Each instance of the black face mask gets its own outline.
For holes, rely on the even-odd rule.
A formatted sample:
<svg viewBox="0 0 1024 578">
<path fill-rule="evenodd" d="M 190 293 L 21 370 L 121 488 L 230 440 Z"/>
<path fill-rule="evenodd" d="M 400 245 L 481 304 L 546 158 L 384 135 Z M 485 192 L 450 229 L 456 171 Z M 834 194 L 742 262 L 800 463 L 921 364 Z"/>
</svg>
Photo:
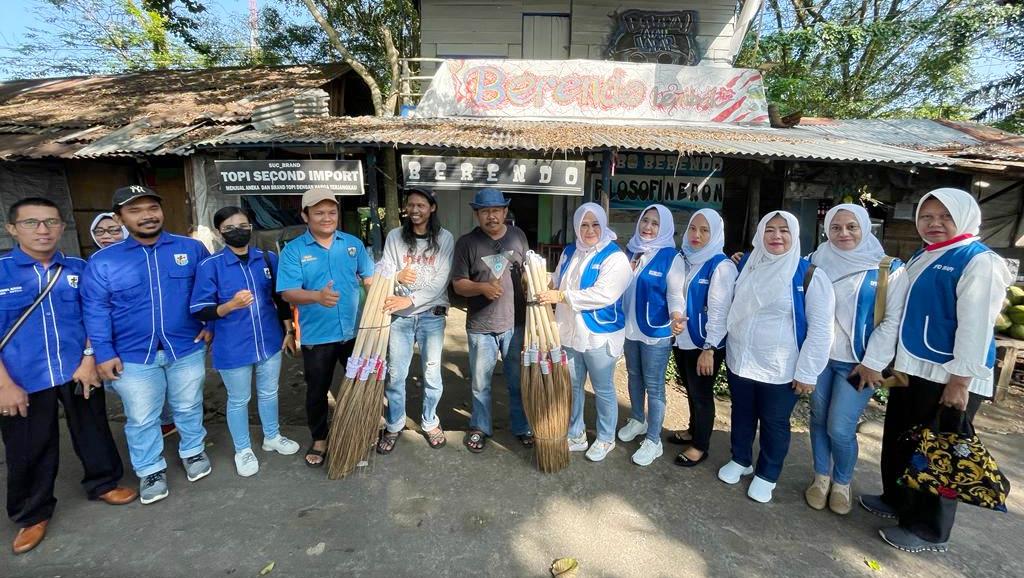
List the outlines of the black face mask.
<svg viewBox="0 0 1024 578">
<path fill-rule="evenodd" d="M 237 229 L 221 233 L 226 244 L 232 247 L 239 248 L 247 246 L 249 244 L 251 237 L 251 230 L 244 230 Z"/>
</svg>

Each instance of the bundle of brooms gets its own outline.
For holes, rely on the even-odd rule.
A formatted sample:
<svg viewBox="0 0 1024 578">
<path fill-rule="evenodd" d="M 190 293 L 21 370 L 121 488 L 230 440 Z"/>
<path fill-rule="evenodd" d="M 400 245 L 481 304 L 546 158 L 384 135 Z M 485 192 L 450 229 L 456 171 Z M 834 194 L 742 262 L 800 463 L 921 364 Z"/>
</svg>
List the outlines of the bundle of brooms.
<svg viewBox="0 0 1024 578">
<path fill-rule="evenodd" d="M 535 446 L 537 465 L 541 472 L 550 473 L 558 472 L 569 465 L 569 456 L 567 436 L 570 417 L 572 392 L 567 363 L 567 358 L 561 347 L 552 307 L 537 302 L 537 293 L 547 288 L 547 277 L 545 260 L 531 250 L 524 261 L 524 279 L 527 290 L 527 321 L 524 339 L 522 381 L 521 388 L 525 411 L 535 435 Z"/>
<path fill-rule="evenodd" d="M 340 388 L 340 395 L 332 421 L 328 437 L 328 476 L 331 480 L 347 476 L 355 470 L 360 462 L 366 459 L 378 436 L 387 374 L 387 353 L 391 316 L 383 312 L 385 299 L 394 294 L 394 277 L 373 275 L 363 310 L 352 354 L 346 365 L 346 374 Z"/>
</svg>

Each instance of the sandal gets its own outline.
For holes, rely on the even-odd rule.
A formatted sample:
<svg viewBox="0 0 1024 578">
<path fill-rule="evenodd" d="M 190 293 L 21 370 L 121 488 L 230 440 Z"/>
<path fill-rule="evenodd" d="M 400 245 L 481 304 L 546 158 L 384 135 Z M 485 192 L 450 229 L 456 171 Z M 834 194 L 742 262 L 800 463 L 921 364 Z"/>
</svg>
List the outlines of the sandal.
<svg viewBox="0 0 1024 578">
<path fill-rule="evenodd" d="M 311 445 L 305 454 L 305 462 L 308 467 L 313 468 L 318 468 L 323 466 L 325 462 L 325 455 L 327 453 L 323 450 L 317 450 Z M 315 462 L 308 461 L 311 456 L 319 458 L 319 461 Z"/>
<path fill-rule="evenodd" d="M 665 441 L 669 443 L 679 445 L 693 445 L 693 437 L 682 437 L 679 433 L 689 433 L 677 431 L 665 437 Z"/>
<path fill-rule="evenodd" d="M 385 455 L 390 454 L 394 449 L 400 434 L 400 432 L 389 432 L 385 430 L 381 432 L 379 439 L 376 445 L 376 451 L 378 454 Z"/>
<path fill-rule="evenodd" d="M 444 430 L 439 426 L 430 431 L 425 433 L 429 446 L 433 449 L 440 449 L 446 445 L 446 439 Z"/>
<path fill-rule="evenodd" d="M 472 453 L 479 453 L 484 450 L 486 443 L 486 438 L 482 431 L 474 430 L 466 433 L 463 443 Z"/>
<path fill-rule="evenodd" d="M 534 446 L 535 442 L 534 435 L 532 431 L 527 431 L 526 433 L 517 435 L 517 438 L 523 446 L 529 448 Z"/>
</svg>

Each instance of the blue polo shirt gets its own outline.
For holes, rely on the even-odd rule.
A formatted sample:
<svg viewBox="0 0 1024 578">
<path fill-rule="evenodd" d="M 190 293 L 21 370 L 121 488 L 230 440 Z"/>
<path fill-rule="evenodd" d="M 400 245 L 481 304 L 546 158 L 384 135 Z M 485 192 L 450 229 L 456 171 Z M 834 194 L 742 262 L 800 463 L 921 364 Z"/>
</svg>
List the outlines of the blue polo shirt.
<svg viewBox="0 0 1024 578">
<path fill-rule="evenodd" d="M 85 326 L 99 364 L 119 356 L 122 362 L 152 364 L 161 347 L 173 361 L 204 348 L 204 343 L 194 341 L 204 325 L 192 316 L 188 308 L 198 264 L 210 255 L 202 243 L 191 238 L 162 232 L 154 245 L 142 245 L 132 237 L 102 249 L 89 259 L 82 284 L 82 297 L 85 314 Z"/>
<path fill-rule="evenodd" d="M 277 279 L 277 292 L 295 289 L 318 291 L 333 279 L 335 291 L 340 293 L 339 301 L 333 308 L 327 308 L 317 303 L 298 306 L 301 341 L 303 345 L 315 345 L 349 340 L 355 336 L 359 304 L 360 279 L 373 276 L 374 265 L 362 242 L 353 236 L 337 230 L 329 250 L 319 244 L 308 230 L 304 234 L 289 242 L 281 253 Z"/>
<path fill-rule="evenodd" d="M 280 351 L 283 339 L 283 330 L 273 298 L 273 273 L 277 268 L 277 256 L 250 246 L 247 260 L 244 264 L 233 251 L 226 247 L 217 253 L 201 262 L 197 270 L 195 284 L 191 296 L 190 311 L 194 314 L 212 305 L 216 306 L 230 301 L 239 290 L 250 290 L 255 300 L 248 308 L 235 310 L 213 322 L 212 360 L 214 369 L 232 369 L 262 362 Z"/>
<path fill-rule="evenodd" d="M 33 312 L 0 354 L 3 364 L 13 381 L 29 394 L 68 383 L 81 362 L 86 343 L 86 333 L 83 325 L 79 286 L 86 264 L 84 260 L 56 252 L 48 268 L 26 254 L 17 246 L 10 253 L 0 259 L 0 336 L 4 335 L 21 314 L 35 299 L 47 284 L 58 265 L 64 265 L 61 277 L 48 295 Z"/>
</svg>

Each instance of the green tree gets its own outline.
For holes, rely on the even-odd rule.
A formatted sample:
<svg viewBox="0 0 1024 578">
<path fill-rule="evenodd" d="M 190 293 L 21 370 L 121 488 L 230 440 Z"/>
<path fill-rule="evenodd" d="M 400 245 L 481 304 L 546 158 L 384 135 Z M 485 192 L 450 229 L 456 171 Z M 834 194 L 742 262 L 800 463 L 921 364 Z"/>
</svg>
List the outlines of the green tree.
<svg viewBox="0 0 1024 578">
<path fill-rule="evenodd" d="M 971 79 L 971 61 L 982 43 L 993 37 L 1008 9 L 984 0 L 767 0 L 759 25 L 747 37 L 736 65 L 764 69 L 768 97 L 784 111 L 803 110 L 804 114 L 842 118 L 859 117 L 928 116 L 965 117 L 971 110 L 961 102 Z"/>
<path fill-rule="evenodd" d="M 1004 77 L 968 93 L 965 100 L 971 104 L 981 105 L 983 110 L 974 117 L 977 120 L 993 121 L 996 126 L 1012 132 L 1024 132 L 1024 5 L 1018 5 L 1012 8 L 1006 20 L 1005 26 L 994 43 L 1002 60 L 1013 64 Z"/>
</svg>

